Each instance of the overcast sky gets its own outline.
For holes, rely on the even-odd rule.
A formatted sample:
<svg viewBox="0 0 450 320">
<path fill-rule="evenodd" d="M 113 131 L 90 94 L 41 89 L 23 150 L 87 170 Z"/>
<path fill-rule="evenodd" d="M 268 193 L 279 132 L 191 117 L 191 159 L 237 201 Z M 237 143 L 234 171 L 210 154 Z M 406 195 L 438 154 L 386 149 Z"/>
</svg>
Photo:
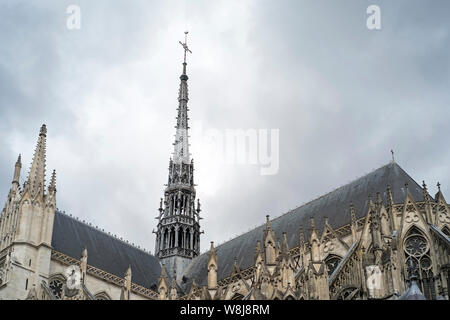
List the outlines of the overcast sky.
<svg viewBox="0 0 450 320">
<path fill-rule="evenodd" d="M 450 116 L 450 3 L 446 1 L 362 1 L 274 1 L 192 1 L 79 1 L 9 1 L 1 0 L 0 8 L 0 198 L 6 200 L 17 155 L 23 153 L 22 182 L 26 179 L 41 124 L 47 124 L 47 176 L 52 168 L 57 170 L 57 207 L 153 251 L 157 211 L 167 178 L 168 161 L 171 156 L 183 51 L 178 42 L 186 29 L 190 31 L 188 43 L 193 53 L 188 58 L 190 125 L 193 131 L 190 151 L 195 162 L 195 180 L 203 211 L 201 248 L 206 251 L 210 240 L 220 243 L 263 223 L 267 213 L 274 217 L 347 183 L 389 162 L 392 148 L 398 163 L 419 183 L 425 179 L 433 196 L 440 180 L 445 197 L 450 198 L 450 153 L 448 149 Z M 226 164 L 213 157 L 214 147 L 203 139 L 206 130 L 247 129 L 279 129 L 279 172 L 274 175 L 260 175 L 260 166 Z M 381 7 L 381 30 L 368 30 L 366 9 L 371 3 Z M 81 30 L 68 30 L 66 9 L 72 3 L 81 8 Z"/>
</svg>

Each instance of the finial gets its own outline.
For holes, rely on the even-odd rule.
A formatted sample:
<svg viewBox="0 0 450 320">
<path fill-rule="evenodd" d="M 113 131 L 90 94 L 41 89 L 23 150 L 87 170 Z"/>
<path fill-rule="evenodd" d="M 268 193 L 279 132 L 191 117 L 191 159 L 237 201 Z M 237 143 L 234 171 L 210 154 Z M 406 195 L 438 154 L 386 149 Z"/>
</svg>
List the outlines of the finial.
<svg viewBox="0 0 450 320">
<path fill-rule="evenodd" d="M 424 196 L 424 199 L 427 201 L 429 201 L 429 199 L 427 187 L 425 182 L 423 179 L 423 184 L 422 184 Z"/>
<path fill-rule="evenodd" d="M 393 202 L 393 197 L 391 187 L 389 183 L 387 186 L 387 193 L 389 204 L 392 208 Z"/>
<path fill-rule="evenodd" d="M 328 218 L 326 215 L 324 218 L 324 225 L 328 225 Z"/>
<path fill-rule="evenodd" d="M 86 258 L 87 256 L 87 249 L 86 246 L 82 252 L 82 258 Z"/>
<path fill-rule="evenodd" d="M 287 233 L 285 232 L 283 232 L 283 239 L 282 246 L 282 250 L 287 252 L 288 250 L 288 246 Z"/>
<path fill-rule="evenodd" d="M 129 265 L 127 271 L 126 269 L 125 277 L 131 277 L 132 272 L 131 269 L 131 265 Z"/>
<path fill-rule="evenodd" d="M 370 193 L 368 196 L 368 202 L 369 208 L 373 209 L 374 204 L 372 199 L 372 195 Z"/>
<path fill-rule="evenodd" d="M 50 183 L 48 187 L 48 190 L 51 191 L 56 191 L 56 170 L 53 170 Z"/>
<path fill-rule="evenodd" d="M 405 190 L 408 191 L 408 183 L 405 183 L 404 187 L 405 185 Z"/>
<path fill-rule="evenodd" d="M 22 167 L 21 158 L 21 154 L 19 154 L 18 158 L 15 164 L 13 179 L 12 183 L 16 183 L 18 187 L 19 186 L 20 174 L 21 169 Z"/>
<path fill-rule="evenodd" d="M 304 235 L 304 231 L 302 226 L 300 226 L 299 229 L 299 239 L 300 245 L 304 244 L 305 240 Z"/>
<path fill-rule="evenodd" d="M 439 193 L 441 191 L 440 188 L 441 185 L 438 181 L 437 185 Z"/>
<path fill-rule="evenodd" d="M 166 270 L 165 268 L 165 264 L 162 264 L 161 271 L 160 279 L 161 278 L 163 278 L 167 276 Z"/>
<path fill-rule="evenodd" d="M 391 148 L 392 162 L 395 162 L 394 153 L 394 152 Z"/>
<path fill-rule="evenodd" d="M 266 215 L 266 230 L 271 228 L 270 221 L 270 216 L 268 215 Z"/>
<path fill-rule="evenodd" d="M 377 203 L 380 204 L 382 203 L 381 195 L 380 192 L 378 192 L 376 193 L 377 199 Z"/>
<path fill-rule="evenodd" d="M 310 220 L 311 229 L 315 229 L 315 222 L 313 217 L 311 215 Z"/>
<path fill-rule="evenodd" d="M 46 136 L 47 131 L 46 126 L 44 123 L 41 127 L 40 131 L 40 135 L 42 135 Z"/>
<path fill-rule="evenodd" d="M 356 217 L 353 201 L 351 201 L 350 204 L 350 208 L 351 222 L 354 223 L 356 222 Z"/>
</svg>

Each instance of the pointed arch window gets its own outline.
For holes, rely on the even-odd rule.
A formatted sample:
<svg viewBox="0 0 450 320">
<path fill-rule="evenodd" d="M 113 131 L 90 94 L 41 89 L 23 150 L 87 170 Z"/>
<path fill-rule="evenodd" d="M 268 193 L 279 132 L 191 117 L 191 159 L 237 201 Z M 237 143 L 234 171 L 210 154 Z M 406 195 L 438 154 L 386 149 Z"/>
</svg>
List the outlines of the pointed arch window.
<svg viewBox="0 0 450 320">
<path fill-rule="evenodd" d="M 325 263 L 327 267 L 328 272 L 328 276 L 332 276 L 331 275 L 336 269 L 342 259 L 342 258 L 336 255 L 330 255 L 325 259 Z"/>
<path fill-rule="evenodd" d="M 57 299 L 61 299 L 62 295 L 63 285 L 63 281 L 60 280 L 62 279 L 56 278 L 55 278 L 51 280 L 49 284 L 49 287 L 52 293 Z"/>
<path fill-rule="evenodd" d="M 428 240 L 425 237 L 417 228 L 412 228 L 408 233 L 404 241 L 404 248 L 406 260 L 405 262 L 405 266 L 408 273 L 408 278 L 410 278 L 413 272 L 418 277 L 421 291 L 428 300 L 435 299 L 436 297 L 435 291 L 434 276 L 432 270 L 432 261 L 430 255 L 430 248 Z"/>
</svg>

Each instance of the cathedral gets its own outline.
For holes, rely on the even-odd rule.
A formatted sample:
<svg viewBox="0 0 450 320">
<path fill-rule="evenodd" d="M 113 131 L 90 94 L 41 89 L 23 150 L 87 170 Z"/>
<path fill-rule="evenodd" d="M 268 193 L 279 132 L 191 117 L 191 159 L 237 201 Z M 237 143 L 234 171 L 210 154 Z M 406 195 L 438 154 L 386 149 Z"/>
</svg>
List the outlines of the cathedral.
<svg viewBox="0 0 450 320">
<path fill-rule="evenodd" d="M 167 184 L 159 203 L 155 250 L 153 254 L 121 238 L 57 209 L 57 192 L 56 171 L 52 172 L 49 183 L 45 186 L 47 127 L 42 125 L 29 172 L 23 185 L 19 184 L 23 160 L 19 155 L 13 171 L 11 187 L 0 215 L 0 300 L 222 300 L 366 300 L 370 299 L 405 300 L 448 300 L 450 283 L 450 209 L 437 183 L 438 192 L 432 197 L 424 181 L 420 186 L 394 160 L 362 177 L 273 219 L 268 215 L 260 226 L 218 246 L 211 242 L 207 252 L 200 254 L 200 237 L 201 205 L 196 196 L 196 185 L 194 181 L 194 163 L 189 152 L 188 133 L 188 82 L 186 55 L 189 49 L 184 41 L 184 59 L 180 79 L 174 152 L 170 160 Z"/>
</svg>

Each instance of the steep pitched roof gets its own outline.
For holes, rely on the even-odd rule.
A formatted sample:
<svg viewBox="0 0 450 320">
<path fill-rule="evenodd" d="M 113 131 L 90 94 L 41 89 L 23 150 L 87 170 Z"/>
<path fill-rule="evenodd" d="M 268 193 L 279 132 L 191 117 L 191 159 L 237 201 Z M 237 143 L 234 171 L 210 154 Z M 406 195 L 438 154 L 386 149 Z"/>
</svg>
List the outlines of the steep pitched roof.
<svg viewBox="0 0 450 320">
<path fill-rule="evenodd" d="M 404 202 L 406 196 L 405 183 L 407 183 L 409 191 L 415 201 L 423 201 L 423 190 L 396 162 L 391 162 L 348 184 L 338 188 L 310 202 L 271 220 L 271 225 L 278 238 L 282 237 L 282 232 L 286 232 L 290 249 L 298 244 L 298 233 L 300 225 L 309 229 L 309 217 L 315 217 L 315 224 L 320 233 L 323 228 L 325 215 L 329 218 L 328 222 L 334 229 L 350 223 L 349 205 L 353 201 L 357 219 L 364 217 L 368 210 L 368 196 L 372 194 L 374 201 L 376 192 L 380 192 L 383 200 L 387 204 L 387 185 L 390 184 L 395 204 Z M 254 229 L 216 247 L 216 253 L 218 257 L 218 280 L 223 279 L 231 274 L 233 257 L 237 257 L 241 270 L 253 265 L 253 254 L 257 241 L 262 239 L 263 231 L 266 225 L 262 225 Z M 207 277 L 206 264 L 208 253 L 206 252 L 193 260 L 184 273 L 185 281 L 185 292 L 194 278 L 199 285 L 206 285 Z"/>
<path fill-rule="evenodd" d="M 69 256 L 76 259 L 80 258 L 82 250 L 86 248 L 88 252 L 88 264 L 117 276 L 123 278 L 128 266 L 131 265 L 132 273 L 132 282 L 147 288 L 156 289 L 157 281 L 161 271 L 159 260 L 154 256 L 82 222 L 56 210 L 55 215 L 52 240 L 52 247 L 56 250 Z"/>
</svg>

